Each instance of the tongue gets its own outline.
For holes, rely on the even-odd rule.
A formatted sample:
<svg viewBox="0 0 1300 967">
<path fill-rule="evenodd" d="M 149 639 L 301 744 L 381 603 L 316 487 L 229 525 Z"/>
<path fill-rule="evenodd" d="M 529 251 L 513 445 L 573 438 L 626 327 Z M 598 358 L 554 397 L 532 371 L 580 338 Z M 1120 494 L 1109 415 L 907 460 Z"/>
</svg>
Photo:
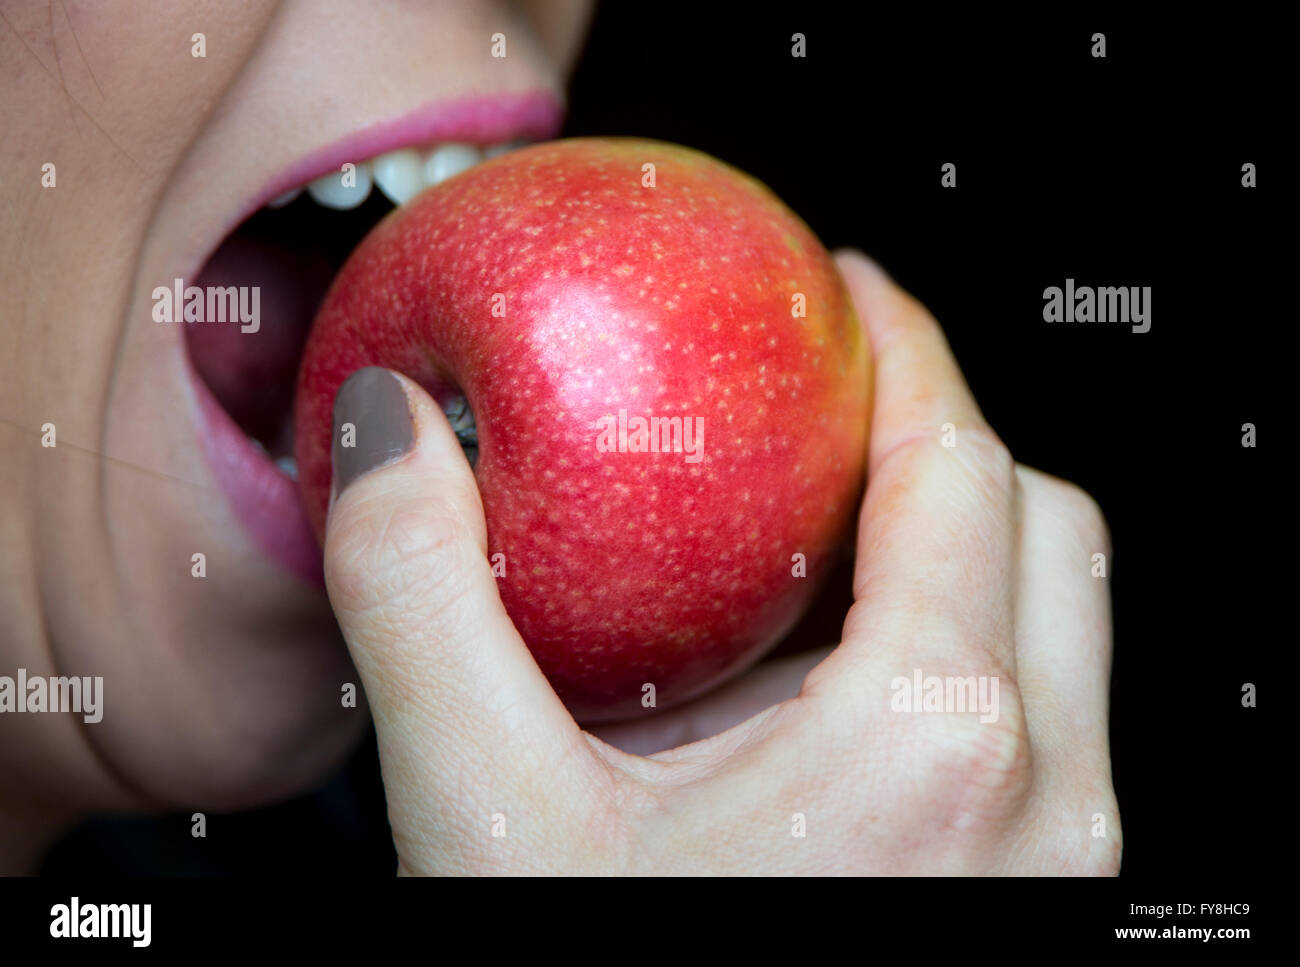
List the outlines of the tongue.
<svg viewBox="0 0 1300 967">
<path fill-rule="evenodd" d="M 198 281 L 198 286 L 259 286 L 260 328 L 255 332 L 243 332 L 239 325 L 196 323 L 185 327 L 196 369 L 218 401 L 247 434 L 265 443 L 273 456 L 292 452 L 290 417 L 296 369 L 313 316 L 327 289 L 336 266 L 323 252 L 237 235 L 228 238 L 206 265 Z"/>
</svg>

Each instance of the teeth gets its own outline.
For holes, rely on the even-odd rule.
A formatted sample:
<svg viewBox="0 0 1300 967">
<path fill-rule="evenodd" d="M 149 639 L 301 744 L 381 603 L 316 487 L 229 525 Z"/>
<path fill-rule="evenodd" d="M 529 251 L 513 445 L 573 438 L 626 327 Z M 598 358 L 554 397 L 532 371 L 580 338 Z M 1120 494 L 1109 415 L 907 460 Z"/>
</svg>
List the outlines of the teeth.
<svg viewBox="0 0 1300 967">
<path fill-rule="evenodd" d="M 428 157 L 424 166 L 424 180 L 426 185 L 433 186 L 479 163 L 483 158 L 482 152 L 473 145 L 450 143 L 438 146 Z"/>
<path fill-rule="evenodd" d="M 286 455 L 275 458 L 273 462 L 280 472 L 294 481 L 298 481 L 298 469 L 295 456 Z M 270 455 L 265 445 L 260 441 L 252 437 L 246 437 L 250 445 L 260 454 L 269 459 Z"/>
<path fill-rule="evenodd" d="M 512 140 L 483 148 L 465 143 L 448 143 L 439 145 L 426 153 L 408 148 L 392 151 L 356 165 L 354 187 L 343 187 L 341 170 L 323 176 L 304 186 L 307 193 L 318 205 L 335 210 L 351 210 L 365 202 L 375 185 L 395 205 L 403 205 L 429 186 L 436 185 L 487 159 L 498 157 L 531 143 L 524 140 Z M 305 190 L 301 187 L 286 192 L 269 201 L 266 206 L 277 210 L 293 202 Z"/>
<path fill-rule="evenodd" d="M 302 194 L 303 188 L 294 188 L 272 199 L 267 203 L 270 208 L 277 209 L 283 207 L 293 201 Z"/>
<path fill-rule="evenodd" d="M 274 462 L 276 467 L 289 478 L 295 481 L 298 481 L 298 469 L 296 459 L 292 456 L 283 456 L 278 458 Z"/>
<path fill-rule="evenodd" d="M 396 205 L 402 205 L 424 189 L 425 185 L 422 162 L 419 153 L 410 149 L 402 149 L 379 156 L 372 161 L 374 181 L 383 193 Z"/>
<path fill-rule="evenodd" d="M 491 159 L 525 146 L 529 142 L 522 140 L 515 140 L 509 142 L 492 145 L 485 149 L 484 154 L 485 159 Z"/>
<path fill-rule="evenodd" d="M 355 187 L 344 187 L 342 181 L 344 176 L 341 171 L 322 176 L 308 185 L 307 192 L 319 205 L 336 210 L 346 210 L 354 208 L 363 203 L 369 195 L 372 185 L 371 167 L 369 162 L 363 162 L 355 166 Z"/>
</svg>

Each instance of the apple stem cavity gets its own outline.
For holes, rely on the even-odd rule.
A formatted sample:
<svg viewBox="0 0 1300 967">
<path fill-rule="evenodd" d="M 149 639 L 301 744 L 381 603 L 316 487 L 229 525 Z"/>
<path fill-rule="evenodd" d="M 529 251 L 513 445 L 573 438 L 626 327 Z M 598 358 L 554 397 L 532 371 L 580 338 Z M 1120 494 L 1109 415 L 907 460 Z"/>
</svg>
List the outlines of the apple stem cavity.
<svg viewBox="0 0 1300 967">
<path fill-rule="evenodd" d="M 478 439 L 476 423 L 473 412 L 463 394 L 457 392 L 442 403 L 442 409 L 462 448 L 471 467 L 476 465 L 478 454 Z"/>
</svg>

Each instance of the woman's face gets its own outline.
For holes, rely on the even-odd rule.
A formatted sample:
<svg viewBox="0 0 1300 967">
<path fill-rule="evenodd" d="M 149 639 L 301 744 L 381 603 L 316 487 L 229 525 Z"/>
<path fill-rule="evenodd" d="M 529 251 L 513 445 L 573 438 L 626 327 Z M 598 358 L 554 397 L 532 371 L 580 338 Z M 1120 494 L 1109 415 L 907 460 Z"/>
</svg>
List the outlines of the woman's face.
<svg viewBox="0 0 1300 967">
<path fill-rule="evenodd" d="M 87 806 L 176 805 L 228 810 L 285 796 L 319 779 L 344 756 L 366 725 L 366 709 L 344 707 L 343 686 L 356 680 L 315 573 L 319 556 L 304 525 L 287 462 L 277 468 L 300 329 L 332 266 L 317 249 L 298 251 L 282 238 L 222 246 L 237 224 L 288 188 L 410 144 L 424 151 L 443 141 L 489 145 L 556 134 L 563 83 L 588 18 L 587 0 L 459 0 L 359 3 L 336 0 L 102 4 L 57 0 L 4 5 L 0 34 L 0 123 L 3 151 L 0 311 L 8 349 L 0 357 L 0 494 L 3 498 L 3 674 L 103 676 L 102 721 L 84 725 L 80 716 L 6 716 L 29 740 L 4 744 L 0 764 L 32 774 L 32 801 L 78 801 Z M 160 322 L 157 290 L 185 285 L 246 284 L 261 288 L 258 333 L 233 324 Z M 303 195 L 313 233 L 328 236 L 334 216 L 355 235 L 357 213 L 330 212 Z M 505 57 L 493 57 L 494 34 L 505 35 Z M 42 446 L 44 424 L 54 424 L 55 447 Z"/>
</svg>

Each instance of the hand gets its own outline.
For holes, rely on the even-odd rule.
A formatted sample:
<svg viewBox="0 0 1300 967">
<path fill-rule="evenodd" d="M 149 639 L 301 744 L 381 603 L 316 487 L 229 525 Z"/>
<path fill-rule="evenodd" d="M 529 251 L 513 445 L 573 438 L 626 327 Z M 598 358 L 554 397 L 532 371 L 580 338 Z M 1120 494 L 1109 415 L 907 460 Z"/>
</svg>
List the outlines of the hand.
<svg viewBox="0 0 1300 967">
<path fill-rule="evenodd" d="M 346 384 L 335 413 L 380 440 L 362 421 L 386 420 L 390 462 L 357 475 L 332 502 L 325 553 L 329 594 L 373 709 L 400 873 L 1117 873 L 1121 840 L 1106 739 L 1111 619 L 1106 582 L 1091 575 L 1092 554 L 1109 552 L 1107 528 L 1094 501 L 1074 486 L 1016 464 L 981 416 L 937 325 L 923 308 L 856 252 L 838 261 L 873 345 L 877 383 L 865 499 L 859 524 L 853 603 L 835 650 L 761 665 L 746 678 L 690 705 L 632 725 L 605 726 L 600 739 L 576 725 L 549 686 L 502 607 L 487 559 L 484 519 L 473 476 L 440 410 L 416 384 L 379 373 Z M 976 680 L 997 697 L 995 718 L 972 711 L 899 710 L 915 674 Z M 648 756 L 635 755 L 673 739 L 689 743 Z M 954 425 L 956 446 L 943 446 L 941 426 Z"/>
</svg>

